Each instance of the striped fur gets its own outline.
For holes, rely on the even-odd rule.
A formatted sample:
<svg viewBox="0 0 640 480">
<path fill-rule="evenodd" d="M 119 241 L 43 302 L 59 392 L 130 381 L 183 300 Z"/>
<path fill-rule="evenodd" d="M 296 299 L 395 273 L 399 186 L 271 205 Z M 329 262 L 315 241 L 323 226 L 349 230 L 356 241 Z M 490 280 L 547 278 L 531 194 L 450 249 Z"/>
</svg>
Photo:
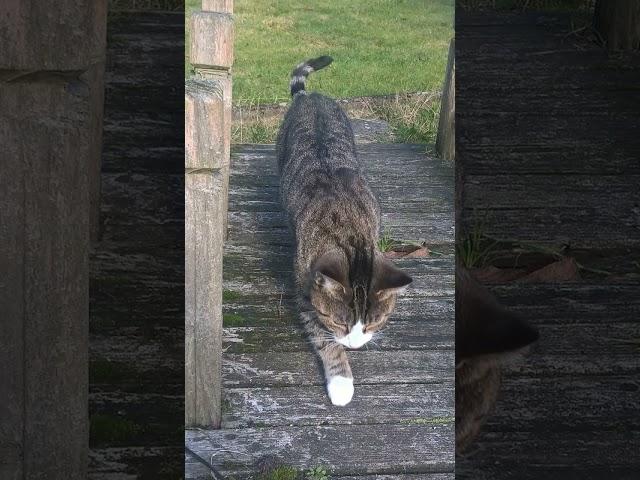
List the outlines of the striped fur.
<svg viewBox="0 0 640 480">
<path fill-rule="evenodd" d="M 319 94 L 295 95 L 303 90 L 308 68 L 316 69 L 329 62 L 317 59 L 300 64 L 293 72 L 292 87 L 293 100 L 279 132 L 277 146 L 281 200 L 296 238 L 295 276 L 298 288 L 299 305 L 307 332 L 323 363 L 330 397 L 335 405 L 347 404 L 353 392 L 352 377 L 344 345 L 360 346 L 385 325 L 395 305 L 396 297 L 412 279 L 384 259 L 377 249 L 378 233 L 380 229 L 380 213 L 377 200 L 368 186 L 357 159 L 353 133 L 348 118 L 335 101 Z M 350 380 L 352 393 L 346 392 Z"/>
<path fill-rule="evenodd" d="M 291 96 L 293 96 L 297 93 L 304 92 L 306 80 L 309 74 L 325 67 L 332 63 L 333 59 L 328 56 L 322 56 L 298 64 L 291 74 L 290 89 Z"/>
</svg>

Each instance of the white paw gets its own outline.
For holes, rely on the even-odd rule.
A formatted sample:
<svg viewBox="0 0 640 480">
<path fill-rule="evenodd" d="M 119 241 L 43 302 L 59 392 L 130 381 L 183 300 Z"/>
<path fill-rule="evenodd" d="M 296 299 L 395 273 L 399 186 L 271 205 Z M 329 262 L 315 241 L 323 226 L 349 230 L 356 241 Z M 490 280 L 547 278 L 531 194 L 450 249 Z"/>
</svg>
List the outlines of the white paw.
<svg viewBox="0 0 640 480">
<path fill-rule="evenodd" d="M 354 392 L 353 379 L 341 376 L 337 376 L 330 378 L 327 384 L 327 391 L 332 404 L 340 406 L 345 406 L 351 401 Z"/>
</svg>

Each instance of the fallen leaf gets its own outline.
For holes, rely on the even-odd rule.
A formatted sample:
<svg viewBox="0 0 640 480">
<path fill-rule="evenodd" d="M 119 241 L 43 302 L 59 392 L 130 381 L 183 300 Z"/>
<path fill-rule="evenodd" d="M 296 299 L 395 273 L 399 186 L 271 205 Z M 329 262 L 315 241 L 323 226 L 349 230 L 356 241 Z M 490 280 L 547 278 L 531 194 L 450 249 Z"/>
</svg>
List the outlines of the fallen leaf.
<svg viewBox="0 0 640 480">
<path fill-rule="evenodd" d="M 429 257 L 430 251 L 424 242 L 422 245 L 400 245 L 393 247 L 393 249 L 384 253 L 385 258 L 420 258 Z"/>
<path fill-rule="evenodd" d="M 574 258 L 569 257 L 565 257 L 560 260 L 556 261 L 530 273 L 517 281 L 525 283 L 561 282 L 566 282 L 579 280 L 580 278 L 578 266 Z"/>
<path fill-rule="evenodd" d="M 471 269 L 470 272 L 477 281 L 484 284 L 501 283 L 511 282 L 526 275 L 526 271 L 522 269 L 508 268 L 498 268 L 494 266 L 488 266 L 486 267 Z"/>
</svg>

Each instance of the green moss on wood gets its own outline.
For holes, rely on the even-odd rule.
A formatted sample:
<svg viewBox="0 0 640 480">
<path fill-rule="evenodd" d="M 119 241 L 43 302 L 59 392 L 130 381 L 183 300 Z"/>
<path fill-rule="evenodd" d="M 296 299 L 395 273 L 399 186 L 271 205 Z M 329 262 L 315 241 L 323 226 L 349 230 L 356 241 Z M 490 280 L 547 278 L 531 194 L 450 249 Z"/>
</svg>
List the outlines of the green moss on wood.
<svg viewBox="0 0 640 480">
<path fill-rule="evenodd" d="M 243 326 L 245 323 L 244 319 L 241 315 L 229 313 L 225 313 L 224 315 L 223 313 L 223 325 L 226 327 Z"/>
<path fill-rule="evenodd" d="M 228 302 L 235 301 L 241 298 L 242 296 L 240 293 L 228 290 L 223 290 L 223 301 Z"/>
<path fill-rule="evenodd" d="M 125 418 L 103 414 L 96 414 L 91 416 L 90 421 L 90 436 L 91 442 L 103 442 L 124 441 L 134 438 L 143 431 L 143 427 L 136 423 Z"/>
<path fill-rule="evenodd" d="M 454 417 L 432 417 L 430 418 L 416 418 L 403 420 L 400 422 L 404 424 L 415 425 L 443 425 L 448 424 L 454 422 Z"/>
</svg>

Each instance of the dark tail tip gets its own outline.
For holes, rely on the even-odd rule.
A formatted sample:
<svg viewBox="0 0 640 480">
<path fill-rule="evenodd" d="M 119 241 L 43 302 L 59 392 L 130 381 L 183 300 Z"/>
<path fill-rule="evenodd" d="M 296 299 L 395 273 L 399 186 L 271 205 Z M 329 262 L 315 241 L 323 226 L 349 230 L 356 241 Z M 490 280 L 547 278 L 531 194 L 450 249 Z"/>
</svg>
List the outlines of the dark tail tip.
<svg viewBox="0 0 640 480">
<path fill-rule="evenodd" d="M 320 70 L 320 69 L 324 68 L 329 65 L 333 62 L 333 58 L 330 56 L 322 56 L 317 58 L 309 60 L 307 64 L 312 67 L 314 71 Z"/>
<path fill-rule="evenodd" d="M 298 65 L 293 71 L 291 75 L 290 90 L 292 96 L 301 91 L 305 91 L 305 81 L 309 74 L 325 67 L 332 63 L 333 58 L 329 56 L 322 56 L 320 57 L 308 60 Z"/>
</svg>

